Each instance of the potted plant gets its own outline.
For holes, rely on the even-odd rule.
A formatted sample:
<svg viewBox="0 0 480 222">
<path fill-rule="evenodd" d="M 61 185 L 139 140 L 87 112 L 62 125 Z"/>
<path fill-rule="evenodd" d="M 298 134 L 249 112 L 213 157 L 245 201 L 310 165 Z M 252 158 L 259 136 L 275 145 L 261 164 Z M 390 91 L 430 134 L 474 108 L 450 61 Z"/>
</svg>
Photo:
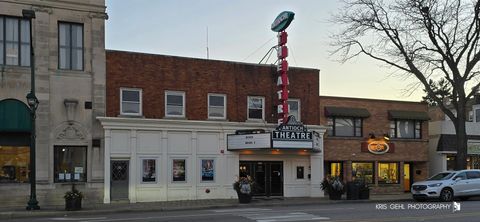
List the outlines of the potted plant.
<svg viewBox="0 0 480 222">
<path fill-rule="evenodd" d="M 339 177 L 332 177 L 328 176 L 322 181 L 321 185 L 321 189 L 328 193 L 330 201 L 331 200 L 340 200 L 342 195 L 345 191 L 345 187 L 343 183 L 340 179 Z"/>
<path fill-rule="evenodd" d="M 83 194 L 75 188 L 75 184 L 72 184 L 72 186 L 71 190 L 66 192 L 64 196 L 65 202 L 65 210 L 69 211 L 80 210 L 81 208 L 83 196 Z"/>
<path fill-rule="evenodd" d="M 250 203 L 252 198 L 254 182 L 249 175 L 246 177 L 241 177 L 237 178 L 233 185 L 234 190 L 237 192 L 239 202 L 242 203 Z"/>
</svg>

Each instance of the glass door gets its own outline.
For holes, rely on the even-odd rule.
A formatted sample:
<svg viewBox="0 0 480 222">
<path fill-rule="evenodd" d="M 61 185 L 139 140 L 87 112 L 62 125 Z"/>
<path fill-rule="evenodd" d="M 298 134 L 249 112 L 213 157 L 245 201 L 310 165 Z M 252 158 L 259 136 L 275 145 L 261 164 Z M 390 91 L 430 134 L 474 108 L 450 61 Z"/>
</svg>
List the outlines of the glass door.
<svg viewBox="0 0 480 222">
<path fill-rule="evenodd" d="M 412 183 L 411 178 L 411 167 L 410 163 L 404 163 L 404 191 L 406 192 L 410 192 L 410 188 Z"/>
</svg>

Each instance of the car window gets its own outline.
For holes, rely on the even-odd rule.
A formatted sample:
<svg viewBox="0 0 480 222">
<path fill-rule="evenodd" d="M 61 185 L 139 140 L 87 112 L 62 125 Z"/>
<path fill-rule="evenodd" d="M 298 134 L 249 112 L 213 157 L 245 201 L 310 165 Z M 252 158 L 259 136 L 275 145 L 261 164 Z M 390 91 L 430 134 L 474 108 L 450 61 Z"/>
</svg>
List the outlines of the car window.
<svg viewBox="0 0 480 222">
<path fill-rule="evenodd" d="M 466 172 L 467 178 L 470 179 L 476 179 L 480 178 L 480 171 L 472 171 L 470 172 Z"/>
<path fill-rule="evenodd" d="M 446 180 L 451 178 L 454 174 L 454 173 L 449 172 L 445 172 L 443 173 L 439 173 L 435 175 L 428 179 L 429 180 Z"/>
<path fill-rule="evenodd" d="M 461 180 L 463 180 L 467 179 L 466 173 L 464 172 L 458 174 L 454 177 L 454 181 L 456 178 L 461 178 Z"/>
</svg>

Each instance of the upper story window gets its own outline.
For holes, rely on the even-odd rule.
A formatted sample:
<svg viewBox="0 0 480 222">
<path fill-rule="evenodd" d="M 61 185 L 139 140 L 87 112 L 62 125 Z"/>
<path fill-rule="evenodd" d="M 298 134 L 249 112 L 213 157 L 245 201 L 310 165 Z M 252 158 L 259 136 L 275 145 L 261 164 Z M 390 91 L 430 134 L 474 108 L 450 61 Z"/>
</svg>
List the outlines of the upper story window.
<svg viewBox="0 0 480 222">
<path fill-rule="evenodd" d="M 329 136 L 350 137 L 362 137 L 362 128 L 363 122 L 362 118 L 346 117 L 331 117 L 327 119 L 327 120 L 329 127 L 327 131 Z"/>
<path fill-rule="evenodd" d="M 83 70 L 84 59 L 83 50 L 84 45 L 83 42 L 83 24 L 71 23 L 63 22 L 59 22 L 58 25 L 59 62 L 59 69 L 74 70 Z"/>
<path fill-rule="evenodd" d="M 265 102 L 264 97 L 253 96 L 249 96 L 248 99 L 248 114 L 247 119 L 252 120 L 264 120 L 264 110 Z"/>
<path fill-rule="evenodd" d="M 298 99 L 290 99 L 286 102 L 288 102 L 289 108 L 289 115 L 293 115 L 297 121 L 298 121 L 302 120 L 300 118 L 301 109 L 300 111 L 300 100 Z"/>
<path fill-rule="evenodd" d="M 30 20 L 14 17 L 0 16 L 0 65 L 30 66 Z"/>
<path fill-rule="evenodd" d="M 407 120 L 395 119 L 397 120 L 392 120 L 390 123 L 390 137 L 393 138 L 397 138 L 416 139 L 421 139 L 421 128 L 422 122 L 418 120 Z"/>
<path fill-rule="evenodd" d="M 165 115 L 168 117 L 185 117 L 185 92 L 175 91 L 166 91 L 165 94 Z"/>
<path fill-rule="evenodd" d="M 120 105 L 121 115 L 128 115 L 141 116 L 142 114 L 142 91 L 143 90 L 139 89 L 121 88 L 120 97 Z"/>
<path fill-rule="evenodd" d="M 211 119 L 226 119 L 226 95 L 220 94 L 208 94 L 208 118 Z"/>
</svg>

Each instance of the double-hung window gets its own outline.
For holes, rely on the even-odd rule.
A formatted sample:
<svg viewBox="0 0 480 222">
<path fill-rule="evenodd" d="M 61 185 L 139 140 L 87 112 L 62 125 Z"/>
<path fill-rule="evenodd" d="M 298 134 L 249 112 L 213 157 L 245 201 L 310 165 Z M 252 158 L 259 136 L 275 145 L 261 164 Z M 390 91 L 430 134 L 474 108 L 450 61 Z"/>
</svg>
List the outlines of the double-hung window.
<svg viewBox="0 0 480 222">
<path fill-rule="evenodd" d="M 84 46 L 83 41 L 83 24 L 71 23 L 63 22 L 59 22 L 58 26 L 59 62 L 59 69 L 74 70 L 83 70 L 83 61 L 84 57 L 83 50 Z"/>
<path fill-rule="evenodd" d="M 165 94 L 165 116 L 168 117 L 185 117 L 185 92 L 175 91 L 166 91 Z"/>
<path fill-rule="evenodd" d="M 125 88 L 121 88 L 120 93 L 121 115 L 126 115 L 141 116 L 142 114 L 142 90 L 140 89 Z"/>
<path fill-rule="evenodd" d="M 248 115 L 247 119 L 252 120 L 264 120 L 264 115 L 265 111 L 264 110 L 265 102 L 264 97 L 253 96 L 249 96 L 248 99 Z"/>
<path fill-rule="evenodd" d="M 362 137 L 362 127 L 363 123 L 362 118 L 346 117 L 331 117 L 327 119 L 327 120 L 329 127 L 327 131 L 329 136 L 348 137 Z"/>
<path fill-rule="evenodd" d="M 30 20 L 14 17 L 0 16 L 0 65 L 28 66 L 30 66 L 30 24 Z"/>
<path fill-rule="evenodd" d="M 211 119 L 226 119 L 226 95 L 220 94 L 208 94 L 208 118 Z"/>
<path fill-rule="evenodd" d="M 301 114 L 300 107 L 300 100 L 298 99 L 289 99 L 287 102 L 289 106 L 289 115 L 290 115 L 294 116 L 297 121 L 300 121 L 300 112 Z"/>
<path fill-rule="evenodd" d="M 418 120 L 407 120 L 395 119 L 397 120 L 392 120 L 390 123 L 390 137 L 395 138 L 417 139 L 421 139 L 421 128 L 422 122 Z"/>
</svg>

